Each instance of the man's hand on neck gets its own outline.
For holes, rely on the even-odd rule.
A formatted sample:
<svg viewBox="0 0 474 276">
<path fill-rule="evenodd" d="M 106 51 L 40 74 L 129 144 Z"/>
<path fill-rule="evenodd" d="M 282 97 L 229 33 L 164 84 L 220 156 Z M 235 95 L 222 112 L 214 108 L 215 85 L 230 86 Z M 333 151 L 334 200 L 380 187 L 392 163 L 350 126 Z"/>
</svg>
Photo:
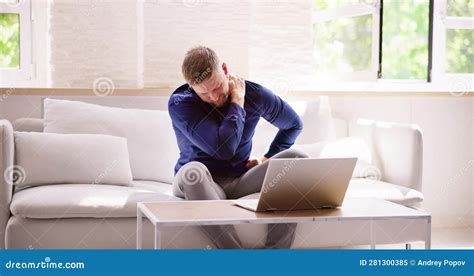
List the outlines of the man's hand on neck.
<svg viewBox="0 0 474 276">
<path fill-rule="evenodd" d="M 229 89 L 230 99 L 231 103 L 235 103 L 239 105 L 243 108 L 244 107 L 245 95 L 245 83 L 244 79 L 237 76 L 229 75 Z"/>
</svg>

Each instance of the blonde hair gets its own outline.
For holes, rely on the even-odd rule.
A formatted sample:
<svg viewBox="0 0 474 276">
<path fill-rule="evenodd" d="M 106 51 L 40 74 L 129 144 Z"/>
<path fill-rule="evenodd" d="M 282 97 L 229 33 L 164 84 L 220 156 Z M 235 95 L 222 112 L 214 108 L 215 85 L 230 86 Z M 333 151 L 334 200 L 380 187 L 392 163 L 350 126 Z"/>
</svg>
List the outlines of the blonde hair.
<svg viewBox="0 0 474 276">
<path fill-rule="evenodd" d="M 182 72 L 183 76 L 189 85 L 196 85 L 200 83 L 210 77 L 214 71 L 218 68 L 219 63 L 219 59 L 216 53 L 211 49 L 207 47 L 203 46 L 198 46 L 192 48 L 188 50 L 183 61 L 182 66 Z"/>
</svg>

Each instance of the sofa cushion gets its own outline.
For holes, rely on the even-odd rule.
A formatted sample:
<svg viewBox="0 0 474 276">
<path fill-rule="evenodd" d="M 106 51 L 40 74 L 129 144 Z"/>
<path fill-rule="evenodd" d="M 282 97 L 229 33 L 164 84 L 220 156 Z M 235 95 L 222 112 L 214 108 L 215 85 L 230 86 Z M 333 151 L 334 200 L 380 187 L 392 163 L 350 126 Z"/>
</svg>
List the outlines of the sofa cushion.
<svg viewBox="0 0 474 276">
<path fill-rule="evenodd" d="M 14 183 L 17 188 L 40 185 L 76 183 L 97 184 L 130 185 L 132 181 L 127 144 L 126 138 L 107 135 L 81 134 L 63 134 L 32 132 L 14 132 L 15 146 L 15 161 L 18 168 L 24 171 L 24 175 Z"/>
<path fill-rule="evenodd" d="M 303 123 L 303 131 L 298 137 L 295 143 L 300 144 L 316 143 L 321 141 L 332 140 L 336 138 L 336 133 L 333 119 L 332 118 L 330 106 L 327 97 L 320 97 L 316 100 L 308 101 L 289 101 L 288 103 L 295 111 L 301 119 Z M 260 156 L 267 152 L 268 148 L 278 132 L 277 128 L 264 119 L 260 119 L 257 125 L 252 141 L 252 156 Z"/>
<path fill-rule="evenodd" d="M 386 200 L 399 204 L 407 206 L 411 206 L 424 200 L 423 194 L 418 191 L 402 186 L 391 184 L 386 182 L 368 179 L 359 179 L 355 178 L 350 181 L 349 187 L 346 193 L 346 198 L 374 198 Z M 254 193 L 243 197 L 240 199 L 258 199 L 260 193 Z"/>
<path fill-rule="evenodd" d="M 294 145 L 293 148 L 298 149 L 306 153 L 312 158 L 341 158 L 354 157 L 358 158 L 352 177 L 368 178 L 377 179 L 381 179 L 380 169 L 372 165 L 372 157 L 370 148 L 362 137 L 354 136 L 346 137 L 330 141 L 323 141 L 315 143 Z"/>
<path fill-rule="evenodd" d="M 57 133 L 76 133 L 105 134 L 123 137 L 127 138 L 130 157 L 130 162 L 133 178 L 137 180 L 150 180 L 171 183 L 174 172 L 174 167 L 179 156 L 179 152 L 169 116 L 167 111 L 155 110 L 129 109 L 103 106 L 75 101 L 51 99 L 44 99 L 44 132 Z"/>
<path fill-rule="evenodd" d="M 150 181 L 134 181 L 131 186 L 115 186 L 83 184 L 65 184 L 41 186 L 29 188 L 19 191 L 14 194 L 10 208 L 13 215 L 28 218 L 85 218 L 136 217 L 136 203 L 146 201 L 170 201 L 183 199 L 173 196 L 172 191 L 172 186 L 166 183 Z M 423 195 L 418 191 L 384 182 L 364 179 L 352 179 L 345 197 L 366 198 L 375 198 L 387 200 L 407 206 L 423 201 Z M 255 193 L 244 197 L 245 199 L 258 198 L 259 194 Z"/>
<path fill-rule="evenodd" d="M 369 179 L 358 179 L 356 178 L 351 180 L 345 197 L 356 198 L 374 198 L 387 200 L 395 203 L 407 206 L 412 206 L 419 202 L 423 201 L 424 197 L 422 193 L 416 190 L 407 187 L 396 185 L 389 183 L 381 181 Z"/>
<path fill-rule="evenodd" d="M 321 96 L 316 100 L 310 100 L 290 101 L 289 103 L 302 120 L 303 122 L 303 131 L 298 137 L 295 143 L 298 144 L 305 144 L 328 140 L 332 140 L 336 138 L 336 132 L 333 119 L 332 118 L 332 113 L 328 97 L 326 96 Z"/>
<path fill-rule="evenodd" d="M 102 218 L 109 217 L 136 217 L 136 202 L 147 201 L 183 200 L 172 195 L 171 190 L 171 185 L 164 183 L 149 181 L 134 181 L 131 186 L 94 185 L 92 184 L 68 184 L 50 185 L 33 187 L 21 190 L 14 194 L 10 208 L 13 215 L 30 218 L 61 218 L 84 217 Z"/>
</svg>

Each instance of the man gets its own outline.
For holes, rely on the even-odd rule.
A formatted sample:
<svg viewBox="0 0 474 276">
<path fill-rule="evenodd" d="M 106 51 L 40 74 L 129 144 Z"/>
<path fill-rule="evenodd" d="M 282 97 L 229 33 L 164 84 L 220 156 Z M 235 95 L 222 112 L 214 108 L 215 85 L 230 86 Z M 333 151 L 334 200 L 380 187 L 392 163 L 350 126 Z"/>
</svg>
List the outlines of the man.
<svg viewBox="0 0 474 276">
<path fill-rule="evenodd" d="M 176 196 L 190 200 L 203 200 L 236 199 L 261 190 L 269 158 L 291 158 L 308 156 L 290 148 L 303 128 L 300 118 L 288 104 L 265 87 L 230 74 L 225 63 L 221 62 L 214 51 L 206 47 L 199 46 L 191 49 L 187 52 L 182 65 L 182 72 L 187 84 L 181 86 L 174 91 L 169 100 L 168 108 L 180 151 L 180 156 L 175 168 L 175 177 L 173 183 L 173 191 Z M 251 158 L 252 138 L 259 118 L 262 117 L 277 127 L 279 131 L 270 146 L 268 152 L 258 158 Z M 293 241 L 296 224 L 269 224 L 265 248 L 289 248 Z M 241 243 L 233 226 L 207 226 L 203 228 L 218 248 L 241 248 Z"/>
</svg>

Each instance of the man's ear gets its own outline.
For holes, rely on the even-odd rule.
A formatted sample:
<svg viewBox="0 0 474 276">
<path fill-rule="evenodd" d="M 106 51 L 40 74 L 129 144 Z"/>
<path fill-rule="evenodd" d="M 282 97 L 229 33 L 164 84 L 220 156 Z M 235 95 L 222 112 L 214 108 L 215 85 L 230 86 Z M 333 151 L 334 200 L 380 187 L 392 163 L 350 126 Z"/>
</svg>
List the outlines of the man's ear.
<svg viewBox="0 0 474 276">
<path fill-rule="evenodd" d="M 225 75 L 228 76 L 228 71 L 227 66 L 225 62 L 222 63 L 222 68 L 223 70 Z"/>
</svg>

